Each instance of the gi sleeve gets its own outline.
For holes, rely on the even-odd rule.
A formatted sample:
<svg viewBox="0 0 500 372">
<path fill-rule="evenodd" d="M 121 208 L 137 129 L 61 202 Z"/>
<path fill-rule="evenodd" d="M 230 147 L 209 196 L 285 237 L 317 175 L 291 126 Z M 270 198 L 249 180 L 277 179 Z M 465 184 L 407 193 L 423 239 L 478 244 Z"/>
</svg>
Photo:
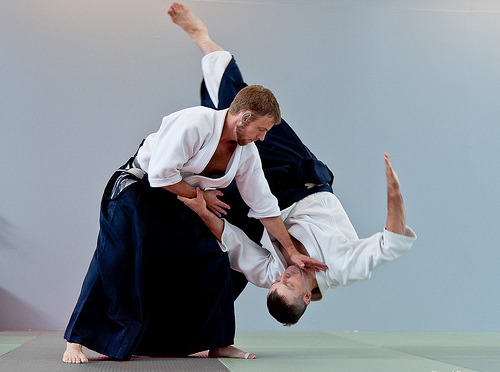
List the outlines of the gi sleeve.
<svg viewBox="0 0 500 372">
<path fill-rule="evenodd" d="M 228 253 L 230 262 L 231 268 L 244 274 L 248 281 L 259 287 L 268 288 L 274 283 L 276 279 L 285 269 L 281 261 L 270 252 L 270 250 L 264 248 L 249 239 L 243 231 L 235 226 L 224 220 L 224 229 L 220 244 L 222 250 Z M 270 249 L 275 249 L 271 246 Z"/>
<path fill-rule="evenodd" d="M 255 219 L 280 216 L 281 214 L 277 198 L 272 194 L 268 183 L 264 175 L 261 160 L 257 148 L 254 143 L 244 146 L 245 158 L 240 165 L 235 177 L 237 186 L 241 196 L 250 209 L 248 216 Z"/>
<path fill-rule="evenodd" d="M 154 134 L 154 138 L 151 144 L 151 156 L 147 171 L 150 183 L 152 187 L 160 187 L 172 185 L 181 181 L 182 177 L 180 173 L 186 163 L 201 149 L 212 133 L 211 128 L 206 124 L 210 122 L 204 116 L 202 110 L 196 109 L 185 109 L 167 116 L 163 118 L 159 131 Z"/>
<path fill-rule="evenodd" d="M 410 249 L 416 239 L 415 233 L 407 225 L 405 235 L 396 234 L 384 229 L 383 233 L 377 233 L 368 238 L 364 239 L 356 240 L 350 250 L 345 255 L 342 267 L 337 277 L 342 279 L 340 285 L 348 285 L 360 280 L 365 280 L 371 278 L 371 272 L 376 268 L 388 262 L 395 260 Z"/>
</svg>

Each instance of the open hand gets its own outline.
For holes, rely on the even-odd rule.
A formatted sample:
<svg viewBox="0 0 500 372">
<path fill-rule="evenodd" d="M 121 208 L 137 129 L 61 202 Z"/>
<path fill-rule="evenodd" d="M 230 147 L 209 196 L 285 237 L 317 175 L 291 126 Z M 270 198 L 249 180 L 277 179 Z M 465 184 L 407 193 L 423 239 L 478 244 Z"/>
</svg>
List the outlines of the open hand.
<svg viewBox="0 0 500 372">
<path fill-rule="evenodd" d="M 219 190 L 206 190 L 202 192 L 205 200 L 207 208 L 212 212 L 219 217 L 228 213 L 225 211 L 230 209 L 230 206 L 219 199 L 218 197 L 224 194 Z"/>
<path fill-rule="evenodd" d="M 304 269 L 309 269 L 313 270 L 317 272 L 322 271 L 324 271 L 328 269 L 327 265 L 308 256 L 302 254 L 297 251 L 298 252 L 290 256 L 291 259 L 294 264 Z"/>
<path fill-rule="evenodd" d="M 397 175 L 392 166 L 390 161 L 389 154 L 385 153 L 384 154 L 384 158 L 386 167 L 386 171 L 387 185 L 389 194 L 394 193 L 399 193 L 400 191 L 400 182 Z"/>
</svg>

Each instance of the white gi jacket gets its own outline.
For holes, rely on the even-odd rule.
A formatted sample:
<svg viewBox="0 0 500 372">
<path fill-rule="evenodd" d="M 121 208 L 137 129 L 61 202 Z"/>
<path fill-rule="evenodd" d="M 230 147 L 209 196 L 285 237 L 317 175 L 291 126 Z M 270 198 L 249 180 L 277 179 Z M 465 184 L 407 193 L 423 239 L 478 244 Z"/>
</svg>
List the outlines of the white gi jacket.
<svg viewBox="0 0 500 372">
<path fill-rule="evenodd" d="M 151 187 L 160 187 L 172 185 L 183 180 L 195 187 L 205 188 L 223 188 L 227 186 L 235 179 L 241 196 L 250 209 L 248 216 L 255 218 L 275 217 L 281 215 L 277 200 L 272 194 L 264 175 L 258 151 L 254 143 L 243 146 L 237 145 L 226 170 L 225 174 L 218 178 L 210 178 L 199 175 L 205 168 L 215 152 L 221 135 L 227 110 L 215 110 L 200 106 L 182 110 L 164 117 L 159 130 L 146 138 L 137 155 L 137 160 L 142 169 L 147 172 Z"/>
<path fill-rule="evenodd" d="M 325 263 L 328 267 L 327 271 L 315 273 L 320 292 L 313 292 L 313 300 L 320 300 L 327 290 L 342 285 L 349 285 L 359 280 L 369 279 L 373 269 L 397 258 L 410 249 L 417 236 L 408 226 L 404 236 L 384 230 L 365 239 L 359 239 L 350 221 L 341 204 L 334 194 L 327 192 L 320 192 L 308 196 L 282 211 L 282 217 L 289 233 L 303 244 L 312 258 Z M 232 268 L 243 273 L 250 282 L 259 287 L 269 288 L 286 268 L 286 262 L 279 249 L 279 243 L 265 231 L 260 246 L 256 244 L 246 236 L 242 230 L 225 221 L 225 226 L 220 245 L 223 251 L 227 250 Z"/>
</svg>

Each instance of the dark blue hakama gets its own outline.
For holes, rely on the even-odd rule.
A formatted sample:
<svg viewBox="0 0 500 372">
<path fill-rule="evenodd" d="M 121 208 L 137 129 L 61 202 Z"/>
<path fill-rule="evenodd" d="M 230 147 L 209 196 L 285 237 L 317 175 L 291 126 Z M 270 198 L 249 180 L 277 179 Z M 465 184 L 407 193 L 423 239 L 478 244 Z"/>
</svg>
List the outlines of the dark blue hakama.
<svg viewBox="0 0 500 372">
<path fill-rule="evenodd" d="M 130 185 L 116 197 L 111 197 L 113 186 L 123 172 L 116 172 L 109 181 L 102 199 L 98 242 L 76 306 L 64 336 L 70 342 L 79 343 L 92 350 L 119 360 L 128 360 L 133 355 L 164 357 L 174 356 L 181 357 L 197 352 L 233 344 L 235 329 L 232 284 L 227 254 L 222 252 L 215 238 L 203 224 L 197 215 L 177 200 L 176 196 L 163 189 L 150 187 L 146 177 Z"/>
</svg>

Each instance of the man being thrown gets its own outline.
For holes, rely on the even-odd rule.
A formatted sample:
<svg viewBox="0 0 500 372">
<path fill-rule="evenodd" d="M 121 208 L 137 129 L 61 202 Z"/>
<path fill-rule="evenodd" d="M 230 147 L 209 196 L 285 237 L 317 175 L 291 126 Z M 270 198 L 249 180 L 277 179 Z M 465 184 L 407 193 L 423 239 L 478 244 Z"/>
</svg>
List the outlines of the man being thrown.
<svg viewBox="0 0 500 372">
<path fill-rule="evenodd" d="M 328 268 L 323 274 L 307 268 L 301 268 L 286 258 L 286 253 L 279 243 L 263 237 L 263 247 L 250 240 L 241 229 L 216 216 L 206 208 L 205 202 L 199 189 L 197 198 L 190 199 L 177 197 L 198 214 L 198 215 L 217 238 L 223 250 L 228 252 L 232 268 L 244 273 L 248 280 L 257 286 L 270 289 L 267 300 L 270 313 L 280 322 L 286 325 L 296 324 L 311 301 L 321 299 L 326 290 L 341 285 L 348 285 L 360 280 L 369 279 L 373 269 L 397 258 L 410 249 L 416 237 L 412 230 L 407 227 L 399 180 L 390 162 L 389 155 L 385 154 L 385 170 L 387 183 L 388 212 L 385 230 L 366 239 L 358 239 L 352 226 L 339 201 L 335 198 L 327 201 L 327 207 L 330 211 L 330 217 L 319 221 L 307 221 L 303 224 L 322 235 L 326 229 L 330 236 L 322 242 L 329 241 L 326 245 L 314 247 L 310 253 L 319 253 Z M 300 216 L 305 220 L 311 219 L 308 214 Z M 309 250 L 299 243 L 299 250 Z"/>
<path fill-rule="evenodd" d="M 233 187 L 228 189 L 224 198 L 233 208 L 228 212 L 223 221 L 206 211 L 200 198 L 183 201 L 200 215 L 221 242 L 221 246 L 228 251 L 232 267 L 245 274 L 246 278 L 257 286 L 271 288 L 267 303 L 271 313 L 282 323 L 291 324 L 297 322 L 310 300 L 320 300 L 327 289 L 369 278 L 373 269 L 388 261 L 394 260 L 411 247 L 416 237 L 412 230 L 405 225 L 405 217 L 399 182 L 390 164 L 388 156 L 385 157 L 388 188 L 388 215 L 386 229 L 366 239 L 359 239 L 346 214 L 331 187 L 333 175 L 326 165 L 319 161 L 300 140 L 283 119 L 279 126 L 273 127 L 268 133 L 265 140 L 256 144 L 261 157 L 265 174 L 273 194 L 277 196 L 285 224 L 300 251 L 330 265 L 326 272 L 316 272 L 294 266 L 286 252 L 262 230 L 245 220 L 245 208 L 237 208 L 238 194 Z M 204 80 L 202 87 L 202 105 L 220 109 L 226 107 L 234 95 L 246 85 L 232 56 L 211 40 L 205 24 L 185 6 L 174 2 L 168 11 L 172 20 L 186 31 L 203 53 L 202 65 Z M 228 221 L 233 222 L 243 228 L 253 241 Z M 254 243 L 262 236 L 262 247 Z M 293 298 L 297 306 L 287 306 Z"/>
<path fill-rule="evenodd" d="M 251 355 L 233 347 L 235 330 L 232 286 L 228 257 L 220 249 L 216 240 L 195 215 L 175 198 L 202 196 L 210 210 L 219 216 L 230 206 L 218 199 L 222 193 L 214 188 L 226 187 L 235 179 L 240 192 L 250 209 L 249 215 L 260 220 L 263 226 L 279 240 L 293 263 L 316 270 L 326 270 L 326 265 L 298 252 L 282 221 L 277 200 L 271 193 L 263 174 L 260 160 L 254 141 L 263 140 L 266 134 L 280 118 L 279 105 L 270 91 L 260 86 L 250 86 L 240 92 L 233 100 L 229 109 L 219 110 L 203 107 L 185 109 L 165 117 L 158 131 L 148 136 L 135 155 L 110 178 L 102 199 L 98 242 L 78 300 L 64 336 L 68 343 L 62 361 L 69 363 L 88 362 L 81 345 L 117 360 L 128 360 L 133 355 L 158 356 L 185 356 L 199 351 L 210 350 L 210 356 L 243 358 Z M 174 297 L 157 294 L 163 289 L 172 287 L 172 283 L 182 283 Z M 195 186 L 206 190 L 197 192 Z"/>
</svg>

